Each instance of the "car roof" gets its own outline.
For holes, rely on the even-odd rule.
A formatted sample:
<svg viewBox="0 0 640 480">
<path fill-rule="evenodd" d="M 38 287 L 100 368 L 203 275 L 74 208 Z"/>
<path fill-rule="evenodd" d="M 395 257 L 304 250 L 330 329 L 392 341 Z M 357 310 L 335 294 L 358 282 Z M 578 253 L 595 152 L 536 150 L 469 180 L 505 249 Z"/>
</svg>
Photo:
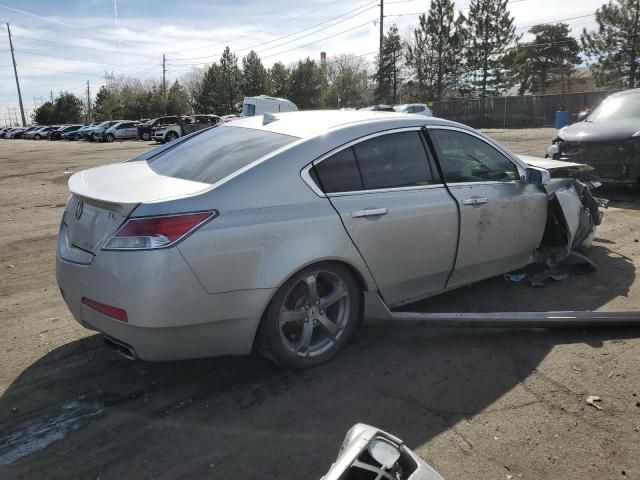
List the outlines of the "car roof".
<svg viewBox="0 0 640 480">
<path fill-rule="evenodd" d="M 319 110 L 276 113 L 243 118 L 233 122 L 230 126 L 256 129 L 303 138 L 313 137 L 327 131 L 352 125 L 360 125 L 364 123 L 377 124 L 383 129 L 388 128 L 398 128 L 423 125 L 446 125 L 470 128 L 457 123 L 435 117 L 427 117 L 423 115 L 392 112 L 363 110 L 351 111 L 329 110 Z"/>
</svg>

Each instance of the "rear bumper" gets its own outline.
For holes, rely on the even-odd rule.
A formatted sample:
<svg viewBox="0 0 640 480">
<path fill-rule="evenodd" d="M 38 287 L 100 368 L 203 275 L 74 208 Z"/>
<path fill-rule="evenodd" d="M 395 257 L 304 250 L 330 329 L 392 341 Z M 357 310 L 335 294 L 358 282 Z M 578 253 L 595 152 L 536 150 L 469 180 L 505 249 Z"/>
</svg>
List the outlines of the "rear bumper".
<svg viewBox="0 0 640 480">
<path fill-rule="evenodd" d="M 161 361 L 227 355 L 245 355 L 251 352 L 254 337 L 262 314 L 273 293 L 273 289 L 258 289 L 209 294 L 204 290 L 176 248 L 156 252 L 99 252 L 89 266 L 64 261 L 58 254 L 56 264 L 56 277 L 65 302 L 75 319 L 86 328 L 98 331 L 130 346 L 138 357 L 144 360 Z M 82 303 L 83 297 L 126 310 L 128 321 L 122 322 L 107 316 Z"/>
</svg>

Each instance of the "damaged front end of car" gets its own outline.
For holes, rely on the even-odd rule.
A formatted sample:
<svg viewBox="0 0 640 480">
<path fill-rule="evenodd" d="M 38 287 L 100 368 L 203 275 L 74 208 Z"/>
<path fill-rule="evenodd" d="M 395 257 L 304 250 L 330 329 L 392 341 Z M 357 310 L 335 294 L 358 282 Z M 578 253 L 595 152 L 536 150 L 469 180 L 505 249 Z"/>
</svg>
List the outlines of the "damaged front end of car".
<svg viewBox="0 0 640 480">
<path fill-rule="evenodd" d="M 595 180 L 593 167 L 585 164 L 524 156 L 520 158 L 529 165 L 547 170 L 550 176 L 549 181 L 544 185 L 549 201 L 547 213 L 547 221 L 541 244 L 534 254 L 534 265 L 544 267 L 527 275 L 532 286 L 544 286 L 551 282 L 564 279 L 572 275 L 588 273 L 596 269 L 595 264 L 581 252 L 589 248 L 594 237 L 596 227 L 601 224 L 603 215 L 601 207 L 606 208 L 608 201 L 593 196 L 592 191 L 602 185 Z"/>
<path fill-rule="evenodd" d="M 547 267 L 528 276 L 532 286 L 543 286 L 552 281 L 561 280 L 575 274 L 588 273 L 596 268 L 595 264 L 581 252 L 590 247 L 595 234 L 595 228 L 602 223 L 603 213 L 600 208 L 606 208 L 608 201 L 593 196 L 592 191 L 601 185 L 592 178 L 593 167 L 583 164 L 525 157 L 520 157 L 530 165 L 546 169 L 550 175 L 550 179 L 544 186 L 548 196 L 547 221 L 541 244 L 534 254 L 534 263 L 539 266 L 543 265 Z"/>
</svg>

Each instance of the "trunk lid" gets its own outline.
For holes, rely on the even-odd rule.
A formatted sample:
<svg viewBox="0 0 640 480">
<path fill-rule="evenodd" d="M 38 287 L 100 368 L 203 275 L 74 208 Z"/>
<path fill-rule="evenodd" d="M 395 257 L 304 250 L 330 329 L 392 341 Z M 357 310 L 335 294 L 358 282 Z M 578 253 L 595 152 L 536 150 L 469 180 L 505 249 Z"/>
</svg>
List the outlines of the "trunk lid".
<svg viewBox="0 0 640 480">
<path fill-rule="evenodd" d="M 70 245 L 95 254 L 139 204 L 171 200 L 197 194 L 209 188 L 209 184 L 191 181 L 159 175 L 150 169 L 146 161 L 132 161 L 99 167 L 74 174 L 69 180 L 69 188 L 73 195 L 66 207 L 64 221 L 66 226 L 65 233 Z"/>
</svg>

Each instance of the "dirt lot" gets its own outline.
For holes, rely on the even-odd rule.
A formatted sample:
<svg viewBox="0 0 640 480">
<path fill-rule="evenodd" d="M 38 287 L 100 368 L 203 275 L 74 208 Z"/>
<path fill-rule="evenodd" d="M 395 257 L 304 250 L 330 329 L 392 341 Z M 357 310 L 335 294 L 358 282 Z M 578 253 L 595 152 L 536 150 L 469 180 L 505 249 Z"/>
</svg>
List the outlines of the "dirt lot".
<svg viewBox="0 0 640 480">
<path fill-rule="evenodd" d="M 68 196 L 66 182 L 71 172 L 132 157 L 151 147 L 143 142 L 100 144 L 0 140 L 0 379 L 0 478 L 12 479 L 275 478 L 317 479 L 328 469 L 348 428 L 356 422 L 370 423 L 393 432 L 449 479 L 585 479 L 640 478 L 640 329 L 554 330 L 435 329 L 422 326 L 390 325 L 363 328 L 346 351 L 327 365 L 305 372 L 282 371 L 259 358 L 226 358 L 156 364 L 126 361 L 110 352 L 98 337 L 73 322 L 58 293 L 54 275 L 55 242 L 62 209 Z M 425 302 L 424 308 L 474 311 L 519 310 L 640 310 L 640 284 L 635 277 L 640 258 L 640 202 L 627 192 L 601 192 L 615 198 L 598 233 L 591 256 L 600 268 L 594 273 L 538 289 L 497 278 Z M 496 130 L 489 133 L 517 153 L 542 154 L 554 130 Z M 601 411 L 585 403 L 588 395 L 601 396 Z"/>
</svg>

